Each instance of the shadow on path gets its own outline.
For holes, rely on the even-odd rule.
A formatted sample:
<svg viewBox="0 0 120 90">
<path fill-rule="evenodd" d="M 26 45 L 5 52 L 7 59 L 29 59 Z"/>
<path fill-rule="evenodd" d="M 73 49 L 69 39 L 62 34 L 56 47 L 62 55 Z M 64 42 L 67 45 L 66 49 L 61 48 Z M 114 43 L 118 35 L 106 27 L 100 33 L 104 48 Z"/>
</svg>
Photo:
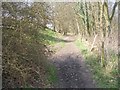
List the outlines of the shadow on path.
<svg viewBox="0 0 120 90">
<path fill-rule="evenodd" d="M 58 82 L 54 85 L 54 87 L 59 88 L 95 88 L 95 86 L 94 82 L 92 78 L 92 76 L 90 72 L 86 66 L 80 54 L 80 53 L 73 43 L 70 43 L 68 44 L 62 49 L 53 56 L 52 60 L 57 69 Z"/>
</svg>

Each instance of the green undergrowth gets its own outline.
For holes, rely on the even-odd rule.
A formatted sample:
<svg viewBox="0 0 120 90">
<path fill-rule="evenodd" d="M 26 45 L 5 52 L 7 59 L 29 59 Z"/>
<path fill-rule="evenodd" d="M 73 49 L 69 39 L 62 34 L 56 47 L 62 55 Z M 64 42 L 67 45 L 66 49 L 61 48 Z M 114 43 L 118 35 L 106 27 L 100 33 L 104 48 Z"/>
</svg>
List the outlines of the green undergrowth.
<svg viewBox="0 0 120 90">
<path fill-rule="evenodd" d="M 44 37 L 43 35 L 44 41 L 45 41 L 49 43 L 50 45 L 55 44 L 56 38 L 56 32 L 51 31 L 53 30 L 46 29 L 41 33 L 43 33 Z"/>
<path fill-rule="evenodd" d="M 52 51 L 54 51 L 55 52 L 58 51 L 61 48 L 64 47 L 65 44 L 64 40 L 62 39 L 63 36 L 60 33 L 54 32 L 53 30 L 50 29 L 45 29 L 45 30 L 43 30 L 42 32 L 40 32 L 39 38 L 42 39 L 46 45 L 46 44 L 52 46 L 52 47 L 55 47 L 55 49 L 54 48 L 52 48 L 53 49 Z M 57 47 L 57 48 L 56 48 Z"/>
<path fill-rule="evenodd" d="M 39 41 L 40 42 L 45 43 L 43 44 L 49 47 L 50 46 L 49 50 L 50 49 L 51 52 L 52 50 L 52 53 L 57 51 L 61 48 L 64 47 L 65 43 L 63 39 L 62 38 L 63 36 L 62 35 L 58 33 L 53 31 L 53 30 L 47 28 L 43 30 L 39 30 L 41 31 L 36 35 L 35 39 L 36 37 Z M 57 76 L 57 72 L 56 67 L 52 64 L 46 61 L 45 60 L 44 64 L 47 75 L 46 78 L 48 80 L 46 80 L 49 85 L 50 83 L 50 88 L 52 84 L 53 86 L 55 82 L 56 83 L 58 79 Z"/>
<path fill-rule="evenodd" d="M 52 84 L 56 83 L 58 79 L 57 76 L 57 70 L 55 66 L 51 64 L 50 66 L 47 66 L 47 74 L 48 72 L 47 80 L 48 78 L 48 83 Z"/>
<path fill-rule="evenodd" d="M 116 65 L 115 63 L 116 61 L 114 60 L 117 60 L 117 56 L 112 53 L 108 64 L 107 63 L 106 67 L 101 67 L 100 64 L 100 57 L 95 54 L 96 53 L 91 53 L 84 42 L 82 42 L 78 39 L 79 40 L 76 40 L 75 44 L 77 45 L 80 50 L 84 58 L 85 62 L 88 67 L 90 67 L 91 72 L 92 70 L 93 75 L 93 79 L 96 81 L 97 87 L 102 88 L 117 88 L 118 86 L 118 81 L 117 79 L 118 71 L 117 67 L 112 67 L 114 68 L 110 69 L 111 65 Z M 110 63 L 112 64 L 109 64 Z"/>
<path fill-rule="evenodd" d="M 40 35 L 40 40 L 42 38 L 45 44 L 49 45 L 53 47 L 56 45 L 58 45 L 59 44 L 62 48 L 64 46 L 64 42 L 59 39 L 61 36 L 60 34 L 49 29 L 46 29 L 41 32 L 40 33 L 39 37 Z M 54 83 L 56 83 L 58 79 L 57 76 L 57 72 L 56 68 L 53 64 L 49 64 L 47 65 L 46 66 L 47 76 L 47 80 L 50 85 L 54 85 Z M 56 50 L 52 49 L 52 51 L 56 52 Z"/>
<path fill-rule="evenodd" d="M 39 38 L 43 40 L 44 42 L 45 43 L 51 45 L 55 45 L 57 43 L 62 42 L 62 43 L 64 42 L 60 41 L 59 36 L 60 38 L 60 34 L 56 32 L 52 31 L 54 30 L 48 29 L 46 29 L 41 32 L 40 33 Z"/>
</svg>

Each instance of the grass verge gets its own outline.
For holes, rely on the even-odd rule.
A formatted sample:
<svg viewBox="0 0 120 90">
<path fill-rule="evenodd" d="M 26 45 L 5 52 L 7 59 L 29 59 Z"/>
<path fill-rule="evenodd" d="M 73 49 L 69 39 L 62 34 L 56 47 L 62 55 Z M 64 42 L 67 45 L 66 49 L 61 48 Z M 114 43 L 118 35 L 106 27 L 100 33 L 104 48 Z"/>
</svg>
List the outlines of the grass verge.
<svg viewBox="0 0 120 90">
<path fill-rule="evenodd" d="M 95 79 L 97 86 L 97 87 L 102 88 L 116 88 L 120 87 L 118 84 L 118 79 L 117 81 L 118 70 L 116 66 L 118 65 L 114 64 L 117 62 L 117 56 L 116 56 L 113 54 L 111 54 L 111 60 L 110 58 L 109 63 L 107 63 L 106 67 L 101 67 L 100 64 L 100 60 L 99 56 L 95 55 L 97 54 L 92 54 L 87 47 L 85 43 L 80 41 L 81 40 L 76 40 L 75 44 L 77 45 L 80 50 L 85 60 L 85 62 L 88 66 L 92 72 L 93 74 L 93 79 Z M 115 66 L 111 68 L 111 69 L 109 68 L 113 65 Z"/>
<path fill-rule="evenodd" d="M 55 49 L 55 51 L 53 47 L 55 47 L 55 46 L 60 47 L 58 46 L 63 47 L 64 46 L 64 42 L 62 41 L 60 41 L 62 40 L 58 38 L 61 36 L 60 34 L 48 29 L 46 29 L 41 32 L 39 33 L 41 33 L 40 38 L 44 39 L 42 40 L 45 41 L 46 44 L 49 45 L 51 45 L 49 46 L 53 48 L 49 48 L 49 49 L 53 49 L 51 50 L 55 52 L 57 51 L 56 48 Z M 53 86 L 57 81 L 58 80 L 57 75 L 57 70 L 55 66 L 53 64 L 49 63 L 50 64 L 46 64 L 47 77 L 47 81 L 50 85 L 50 88 L 52 84 Z"/>
<path fill-rule="evenodd" d="M 46 43 L 50 45 L 54 45 L 59 42 L 60 42 L 59 38 L 57 37 L 60 37 L 60 34 L 51 30 L 52 29 L 47 29 L 43 30 L 41 33 L 40 31 L 41 35 L 39 35 L 41 39 L 42 38 L 45 42 Z"/>
<path fill-rule="evenodd" d="M 47 78 L 49 83 L 52 84 L 56 83 L 58 79 L 57 76 L 57 70 L 55 66 L 54 65 L 50 65 L 47 69 L 48 73 L 48 77 Z"/>
</svg>

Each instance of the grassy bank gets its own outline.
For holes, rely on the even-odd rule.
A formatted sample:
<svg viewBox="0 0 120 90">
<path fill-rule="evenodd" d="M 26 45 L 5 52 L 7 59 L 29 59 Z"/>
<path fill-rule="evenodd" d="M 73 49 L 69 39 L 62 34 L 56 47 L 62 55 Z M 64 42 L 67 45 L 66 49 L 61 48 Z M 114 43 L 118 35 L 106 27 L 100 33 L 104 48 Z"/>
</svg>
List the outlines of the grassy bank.
<svg viewBox="0 0 120 90">
<path fill-rule="evenodd" d="M 51 85 L 57 82 L 58 78 L 57 77 L 57 70 L 55 66 L 51 64 L 51 65 L 47 67 L 47 74 L 48 72 L 47 80 L 48 78 L 48 83 L 52 84 Z"/>
<path fill-rule="evenodd" d="M 79 41 L 81 40 L 76 40 L 76 42 L 75 42 L 78 47 L 80 50 L 83 56 L 86 63 L 92 72 L 93 73 L 93 77 L 95 80 L 97 84 L 97 87 L 102 88 L 117 88 L 118 86 L 118 82 L 117 78 L 118 72 L 116 61 L 117 63 L 117 54 L 116 56 L 113 52 L 111 55 L 111 60 L 110 58 L 109 63 L 107 63 L 106 67 L 101 67 L 100 64 L 100 57 L 94 53 L 91 53 L 84 42 Z M 114 62 L 114 67 L 111 68 L 111 66 Z"/>
<path fill-rule="evenodd" d="M 58 37 L 62 37 L 60 36 L 62 35 L 49 29 L 46 29 L 41 32 L 40 33 L 40 39 L 44 40 L 44 42 L 50 45 L 54 45 L 53 46 L 58 43 L 65 43 Z"/>
<path fill-rule="evenodd" d="M 44 43 L 48 44 L 46 45 L 52 47 L 48 49 L 52 49 L 50 51 L 54 52 L 58 51 L 59 48 L 53 48 L 57 46 L 63 47 L 65 43 L 59 38 L 62 37 L 60 34 L 53 31 L 49 29 L 45 29 L 45 30 L 42 31 L 44 32 L 40 32 L 40 39 L 43 39 Z M 57 76 L 57 72 L 56 68 L 53 64 L 50 63 L 46 64 L 47 78 L 46 76 L 47 82 L 51 85 L 47 87 L 52 87 L 52 84 L 53 86 L 55 82 L 56 83 L 58 79 Z"/>
</svg>

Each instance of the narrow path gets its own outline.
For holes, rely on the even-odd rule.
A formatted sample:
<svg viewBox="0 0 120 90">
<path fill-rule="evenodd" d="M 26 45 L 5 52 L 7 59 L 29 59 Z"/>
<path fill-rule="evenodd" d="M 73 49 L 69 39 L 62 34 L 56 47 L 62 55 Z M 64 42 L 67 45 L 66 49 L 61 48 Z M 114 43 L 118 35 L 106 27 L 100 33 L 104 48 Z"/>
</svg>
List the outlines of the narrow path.
<svg viewBox="0 0 120 90">
<path fill-rule="evenodd" d="M 57 69 L 58 82 L 54 85 L 54 87 L 59 88 L 94 88 L 95 86 L 94 81 L 92 79 L 92 75 L 86 66 L 82 57 L 79 51 L 79 50 L 74 43 L 75 42 L 68 42 L 70 43 L 66 43 L 64 47 L 53 55 L 52 60 L 52 61 L 56 67 Z M 69 36 L 68 38 L 66 37 L 65 39 L 69 39 Z"/>
</svg>

